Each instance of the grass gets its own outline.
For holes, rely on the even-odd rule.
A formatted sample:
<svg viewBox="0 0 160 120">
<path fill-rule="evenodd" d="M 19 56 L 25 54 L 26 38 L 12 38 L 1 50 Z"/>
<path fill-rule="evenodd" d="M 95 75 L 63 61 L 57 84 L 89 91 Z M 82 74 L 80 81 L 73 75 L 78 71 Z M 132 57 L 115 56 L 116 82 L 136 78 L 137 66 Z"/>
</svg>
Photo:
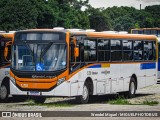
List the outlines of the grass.
<svg viewBox="0 0 160 120">
<path fill-rule="evenodd" d="M 147 105 L 152 106 L 160 104 L 159 103 L 158 101 L 150 101 L 146 100 L 141 102 L 133 103 L 129 102 L 129 101 L 122 97 L 118 97 L 117 99 L 108 101 L 107 103 L 117 105 Z"/>
<path fill-rule="evenodd" d="M 131 103 L 125 99 L 121 97 L 116 98 L 118 99 L 108 101 L 109 104 L 124 105 L 131 105 Z"/>
<path fill-rule="evenodd" d="M 160 103 L 157 101 L 143 101 L 143 104 L 146 105 L 155 106 L 153 105 L 158 105 Z"/>
<path fill-rule="evenodd" d="M 29 104 L 26 105 L 36 106 L 40 106 L 53 107 L 72 107 L 73 105 L 65 102 L 61 102 L 51 103 L 35 103 L 35 101 L 31 99 L 29 99 L 25 101 Z"/>
</svg>

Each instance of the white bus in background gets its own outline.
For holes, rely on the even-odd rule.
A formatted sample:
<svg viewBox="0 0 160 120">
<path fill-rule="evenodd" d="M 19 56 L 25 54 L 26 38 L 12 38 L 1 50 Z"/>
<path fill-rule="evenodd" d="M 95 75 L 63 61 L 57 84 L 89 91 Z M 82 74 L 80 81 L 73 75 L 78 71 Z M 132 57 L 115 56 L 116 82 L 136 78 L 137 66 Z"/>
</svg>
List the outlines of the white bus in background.
<svg viewBox="0 0 160 120">
<path fill-rule="evenodd" d="M 158 83 L 160 83 L 160 28 L 134 28 L 136 29 L 131 29 L 131 33 L 134 34 L 140 34 L 153 35 L 157 36 L 158 40 L 158 47 L 157 47 L 159 51 L 158 52 L 159 56 L 158 54 L 159 57 L 158 58 L 158 66 L 157 70 L 158 68 L 158 73 L 157 77 L 158 79 Z"/>
<path fill-rule="evenodd" d="M 11 47 L 12 43 L 13 33 L 9 33 L 1 32 L 0 35 L 0 101 L 6 101 L 10 92 L 9 78 L 10 76 L 9 77 L 10 64 L 10 60 L 9 62 L 11 55 Z"/>
</svg>

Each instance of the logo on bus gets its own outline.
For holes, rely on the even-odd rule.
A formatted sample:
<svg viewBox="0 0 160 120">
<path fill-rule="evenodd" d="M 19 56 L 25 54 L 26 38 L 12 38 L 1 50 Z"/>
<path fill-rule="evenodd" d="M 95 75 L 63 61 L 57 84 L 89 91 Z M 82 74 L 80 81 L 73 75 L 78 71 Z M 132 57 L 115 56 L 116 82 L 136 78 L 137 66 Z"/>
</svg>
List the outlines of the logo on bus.
<svg viewBox="0 0 160 120">
<path fill-rule="evenodd" d="M 110 74 L 110 71 L 104 70 L 106 71 L 102 71 L 101 74 L 106 74 L 104 75 Z"/>
</svg>

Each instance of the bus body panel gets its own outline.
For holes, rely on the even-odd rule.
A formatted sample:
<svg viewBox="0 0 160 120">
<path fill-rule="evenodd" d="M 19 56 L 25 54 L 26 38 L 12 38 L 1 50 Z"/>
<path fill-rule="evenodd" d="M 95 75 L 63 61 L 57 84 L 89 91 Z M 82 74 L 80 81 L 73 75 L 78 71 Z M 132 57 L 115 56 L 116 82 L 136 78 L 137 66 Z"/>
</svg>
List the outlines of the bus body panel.
<svg viewBox="0 0 160 120">
<path fill-rule="evenodd" d="M 149 64 L 151 63 L 134 63 L 130 64 L 128 63 L 120 64 L 116 63 L 116 64 L 111 63 L 111 64 L 106 63 L 106 65 L 104 64 L 98 64 L 92 65 L 87 68 L 82 69 L 81 71 L 75 74 L 68 80 L 64 82 L 50 91 L 44 92 L 40 92 L 41 94 L 39 95 L 50 96 L 67 96 L 65 97 L 77 96 L 82 95 L 84 82 L 87 78 L 91 78 L 93 82 L 93 95 L 102 95 L 112 93 L 127 91 L 129 90 L 129 86 L 130 80 L 132 75 L 135 74 L 137 78 L 137 89 L 152 85 L 156 83 L 156 76 L 155 71 L 156 73 L 156 68 L 152 67 L 143 67 L 143 64 L 145 64 L 144 66 Z M 11 81 L 10 85 L 11 89 L 11 94 L 16 95 L 29 95 L 29 91 L 23 91 L 19 90 Z M 104 67 L 103 69 L 103 66 L 107 66 L 106 68 Z M 118 66 L 121 69 L 117 69 Z M 157 63 L 152 63 L 155 64 Z"/>
<path fill-rule="evenodd" d="M 2 83 L 5 78 L 8 77 L 9 79 L 10 75 L 9 77 L 9 70 L 11 69 L 7 68 L 1 68 L 0 71 L 0 87 Z"/>
</svg>

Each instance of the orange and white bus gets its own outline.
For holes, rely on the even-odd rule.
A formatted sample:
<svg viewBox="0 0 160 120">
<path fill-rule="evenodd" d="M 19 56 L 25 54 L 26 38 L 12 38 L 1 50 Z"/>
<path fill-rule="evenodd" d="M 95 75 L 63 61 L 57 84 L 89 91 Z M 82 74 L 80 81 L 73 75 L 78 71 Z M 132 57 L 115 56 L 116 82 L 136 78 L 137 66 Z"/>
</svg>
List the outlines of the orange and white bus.
<svg viewBox="0 0 160 120">
<path fill-rule="evenodd" d="M 0 33 L 0 54 L 1 52 L 0 57 L 0 100 L 2 101 L 6 101 L 10 92 L 9 77 L 10 63 L 9 59 L 10 61 L 11 53 L 11 47 L 13 35 L 13 33 Z"/>
<path fill-rule="evenodd" d="M 34 96 L 35 102 L 44 102 L 46 97 L 52 96 L 71 97 L 76 97 L 80 103 L 87 103 L 91 95 L 102 95 L 114 93 L 121 93 L 126 94 L 130 97 L 134 97 L 136 90 L 147 86 L 155 84 L 157 81 L 156 77 L 157 77 L 156 71 L 157 67 L 157 52 L 156 48 L 157 44 L 157 37 L 150 35 L 117 34 L 110 34 L 103 32 L 86 32 L 82 30 L 78 31 L 50 29 L 34 29 L 21 31 L 15 33 L 13 45 L 12 50 L 12 61 L 10 75 L 11 76 L 10 81 L 11 95 L 29 95 Z"/>
</svg>

